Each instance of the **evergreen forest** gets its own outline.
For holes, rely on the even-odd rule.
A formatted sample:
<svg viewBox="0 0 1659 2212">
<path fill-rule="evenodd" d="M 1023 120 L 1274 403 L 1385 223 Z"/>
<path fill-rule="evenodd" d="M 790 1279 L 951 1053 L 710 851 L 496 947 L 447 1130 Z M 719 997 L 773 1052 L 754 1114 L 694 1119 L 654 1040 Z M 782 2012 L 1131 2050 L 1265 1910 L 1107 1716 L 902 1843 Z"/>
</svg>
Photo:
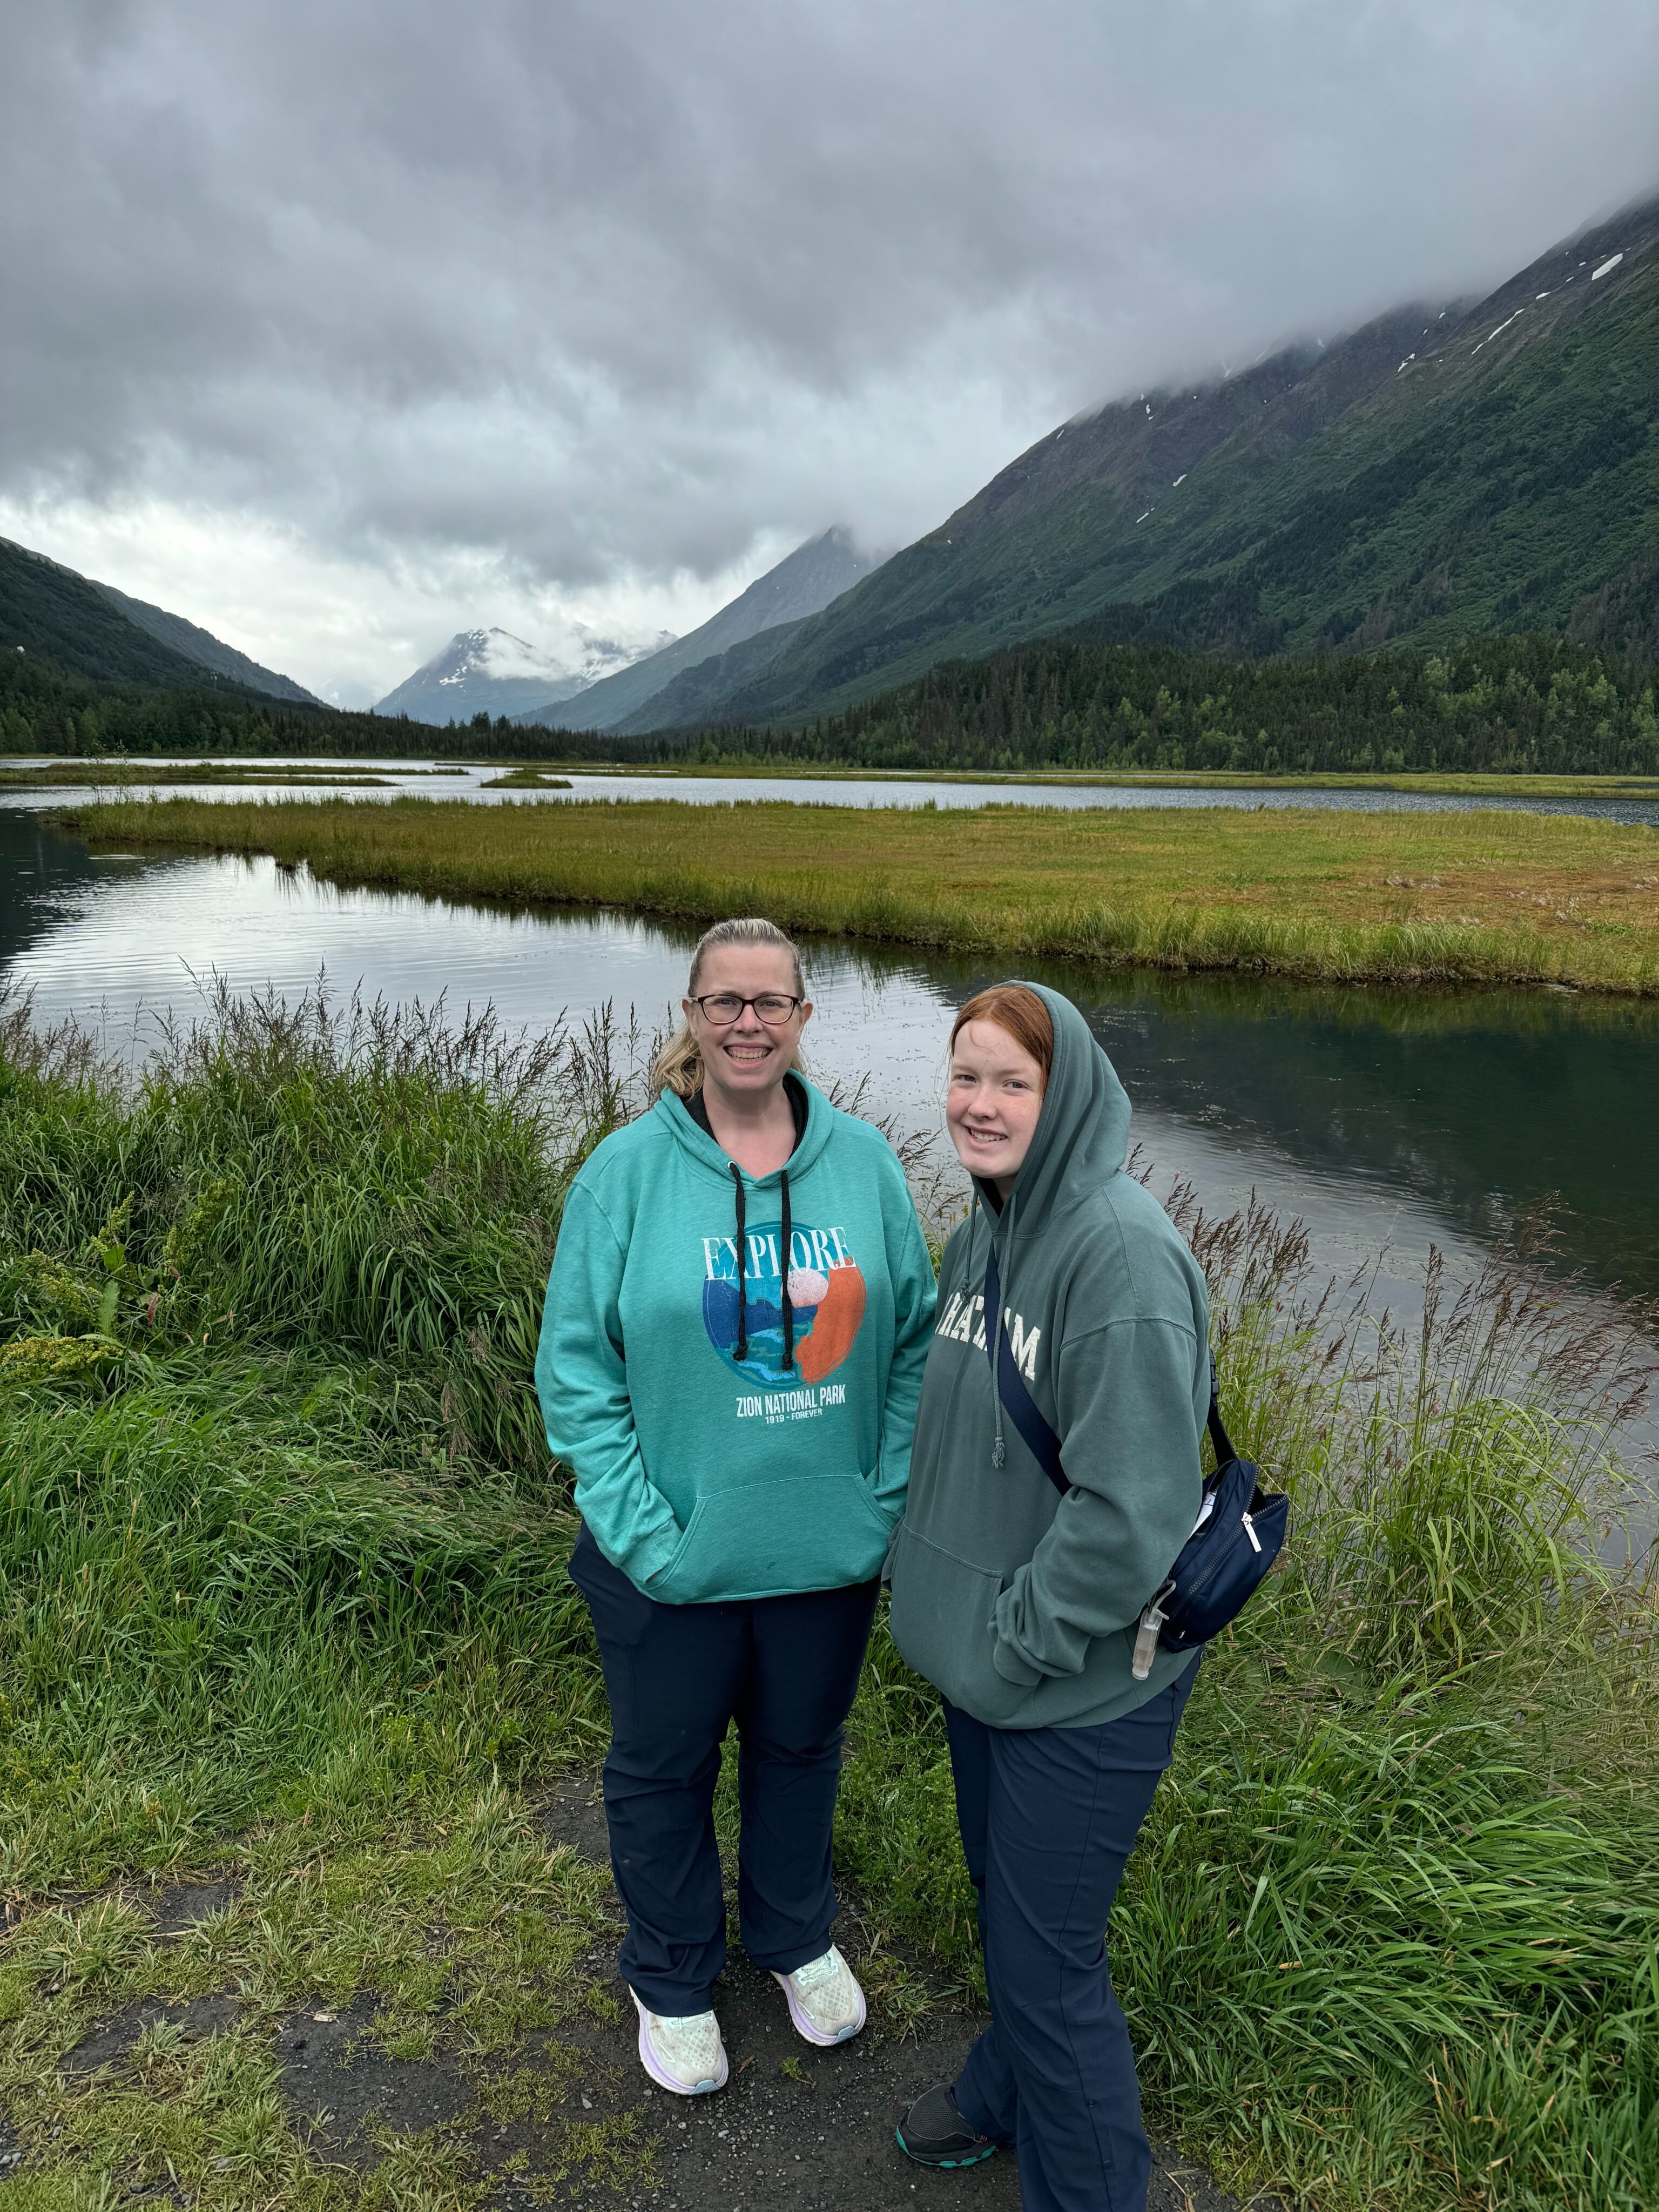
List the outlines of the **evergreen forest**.
<svg viewBox="0 0 1659 2212">
<path fill-rule="evenodd" d="M 88 757 L 112 755 L 370 757 L 538 755 L 540 734 L 481 715 L 466 726 L 441 728 L 392 717 L 279 700 L 193 670 L 190 680 L 157 683 L 67 672 L 52 660 L 21 652 L 0 656 L 0 755 L 43 754 Z"/>
<path fill-rule="evenodd" d="M 635 763 L 803 762 L 878 769 L 1000 770 L 1043 768 L 1193 771 L 1659 774 L 1659 669 L 1619 654 L 1554 637 L 1480 638 L 1443 653 L 1334 653 L 1257 660 L 1159 648 L 1040 640 L 981 659 L 944 664 L 910 684 L 798 730 L 733 728 L 632 737 L 542 732 L 544 752 L 567 760 L 604 758 Z"/>
</svg>

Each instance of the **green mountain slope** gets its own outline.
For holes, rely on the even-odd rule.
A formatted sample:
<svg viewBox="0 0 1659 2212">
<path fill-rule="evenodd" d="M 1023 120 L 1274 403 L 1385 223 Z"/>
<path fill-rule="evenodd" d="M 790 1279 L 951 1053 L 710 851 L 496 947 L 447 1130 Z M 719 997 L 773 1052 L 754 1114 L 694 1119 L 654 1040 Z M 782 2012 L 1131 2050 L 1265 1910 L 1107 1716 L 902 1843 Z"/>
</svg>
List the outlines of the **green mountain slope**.
<svg viewBox="0 0 1659 2212">
<path fill-rule="evenodd" d="M 1659 202 L 1653 199 L 1554 249 L 1473 307 L 1401 309 L 1330 348 L 1295 348 L 1219 384 L 1150 393 L 1062 426 L 1021 457 L 942 525 L 806 623 L 770 667 L 710 704 L 720 721 L 795 720 L 869 696 L 947 659 L 1060 630 L 1200 646 L 1293 650 L 1407 641 L 1430 646 L 1487 632 L 1555 630 L 1638 643 L 1659 629 L 1653 547 L 1659 489 Z"/>
<path fill-rule="evenodd" d="M 169 683 L 201 680 L 200 665 L 140 629 L 105 598 L 94 584 L 41 556 L 7 540 L 0 539 L 0 653 L 41 656 L 66 670 L 93 677 Z"/>
<path fill-rule="evenodd" d="M 152 637 L 216 674 L 269 696 L 300 702 L 323 703 L 291 678 L 267 668 L 185 618 L 133 598 L 106 584 L 98 583 L 94 586 L 116 610 Z"/>
<path fill-rule="evenodd" d="M 582 694 L 582 706 L 568 710 L 593 729 L 657 727 L 685 717 L 689 703 L 735 685 L 775 656 L 799 621 L 825 607 L 876 566 L 876 557 L 860 550 L 848 531 L 838 525 L 799 546 L 700 627 L 645 658 L 596 682 Z M 720 664 L 736 648 L 762 635 L 769 641 L 710 678 L 709 663 Z M 680 696 L 677 707 L 661 707 L 659 701 L 685 674 L 698 677 Z M 556 723 L 561 717 L 539 708 L 514 716 L 519 723 Z"/>
<path fill-rule="evenodd" d="M 623 720 L 602 726 L 604 735 L 626 734 L 671 726 L 700 726 L 718 715 L 720 702 L 775 660 L 803 625 L 796 620 L 763 630 L 683 670 L 661 690 Z M 568 720 L 585 723 L 587 702 L 585 696 L 569 707 Z"/>
<path fill-rule="evenodd" d="M 95 678 L 200 685 L 206 675 L 248 690 L 299 702 L 319 703 L 290 679 L 262 666 L 193 623 L 86 577 L 29 549 L 0 538 L 0 653 L 43 656 L 61 670 Z"/>
</svg>

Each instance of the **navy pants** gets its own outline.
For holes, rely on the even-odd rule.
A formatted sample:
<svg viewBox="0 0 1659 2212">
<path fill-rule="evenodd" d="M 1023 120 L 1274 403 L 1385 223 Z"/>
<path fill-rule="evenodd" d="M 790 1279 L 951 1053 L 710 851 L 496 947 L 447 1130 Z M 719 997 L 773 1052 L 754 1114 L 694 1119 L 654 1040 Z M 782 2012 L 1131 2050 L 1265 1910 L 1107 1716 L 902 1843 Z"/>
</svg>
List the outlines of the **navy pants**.
<svg viewBox="0 0 1659 2212">
<path fill-rule="evenodd" d="M 706 2011 L 726 1955 L 726 1917 L 712 1808 L 727 1726 L 735 1718 L 739 1734 L 739 1927 L 748 1955 L 763 1969 L 786 1973 L 825 1953 L 838 1907 L 831 1875 L 832 1828 L 843 1735 L 872 1624 L 878 1583 L 739 1602 L 671 1605 L 649 1599 L 605 1558 L 584 1526 L 568 1567 L 592 1613 L 611 1709 L 613 1735 L 603 1776 L 613 1875 L 628 1917 L 619 1972 L 649 2010 L 673 2018 Z"/>
<path fill-rule="evenodd" d="M 1197 1661 L 1176 1681 L 1127 1716 L 1100 1726 L 1022 1730 L 990 1728 L 947 1704 L 945 1707 L 964 1853 L 977 1898 L 993 2022 L 975 2045 L 952 2091 L 958 2108 L 976 2132 L 1016 2148 L 1024 2212 L 1145 2212 L 1152 2165 L 1127 2023 L 1111 1986 L 1104 1933 L 1119 1881 L 1165 1767 L 1197 1668 Z"/>
</svg>

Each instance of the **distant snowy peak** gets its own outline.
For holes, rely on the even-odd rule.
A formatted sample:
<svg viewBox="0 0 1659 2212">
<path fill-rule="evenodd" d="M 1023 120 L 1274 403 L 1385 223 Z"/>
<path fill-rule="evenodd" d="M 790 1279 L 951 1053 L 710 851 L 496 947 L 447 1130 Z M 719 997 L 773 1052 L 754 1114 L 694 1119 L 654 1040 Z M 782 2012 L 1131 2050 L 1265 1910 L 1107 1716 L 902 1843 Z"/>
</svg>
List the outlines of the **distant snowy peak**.
<svg viewBox="0 0 1659 2212">
<path fill-rule="evenodd" d="M 538 647 L 496 626 L 460 632 L 438 653 L 377 703 L 375 712 L 440 723 L 470 720 L 481 711 L 493 717 L 525 712 L 567 701 L 669 641 L 662 637 L 641 648 L 629 648 L 572 623 L 562 651 Z"/>
<path fill-rule="evenodd" d="M 480 676 L 512 679 L 515 678 L 563 680 L 574 673 L 524 641 L 496 627 L 457 634 L 445 651 L 428 664 L 423 672 L 441 686 L 458 685 Z"/>
</svg>

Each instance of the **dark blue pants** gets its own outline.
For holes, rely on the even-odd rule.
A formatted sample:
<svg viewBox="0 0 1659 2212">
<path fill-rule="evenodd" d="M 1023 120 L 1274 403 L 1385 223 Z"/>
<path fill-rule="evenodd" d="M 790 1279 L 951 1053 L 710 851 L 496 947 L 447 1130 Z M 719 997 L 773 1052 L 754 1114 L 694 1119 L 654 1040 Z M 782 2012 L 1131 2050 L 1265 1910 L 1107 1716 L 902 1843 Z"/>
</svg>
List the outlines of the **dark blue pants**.
<svg viewBox="0 0 1659 2212">
<path fill-rule="evenodd" d="M 995 1729 L 945 1705 L 963 1850 L 976 1893 L 992 2016 L 953 2087 L 957 2107 L 975 2131 L 1016 2148 L 1024 2212 L 1145 2212 L 1152 2164 L 1127 2025 L 1111 1985 L 1104 1933 L 1119 1881 L 1172 1751 L 1175 1733 L 1197 1671 L 1197 1661 L 1178 1680 L 1131 1713 L 1100 1727 Z"/>
<path fill-rule="evenodd" d="M 649 2009 L 669 2017 L 706 2011 L 726 1959 L 726 1918 L 713 1810 L 724 1738 L 733 1718 L 739 1732 L 739 1927 L 748 1954 L 761 1968 L 785 1973 L 824 1954 L 838 1907 L 830 1872 L 832 1827 L 843 1736 L 871 1626 L 878 1583 L 731 1603 L 669 1605 L 649 1599 L 604 1558 L 585 1526 L 569 1563 L 570 1577 L 589 1601 L 613 1723 L 603 1784 L 614 1876 L 628 1918 L 619 1972 Z"/>
</svg>

